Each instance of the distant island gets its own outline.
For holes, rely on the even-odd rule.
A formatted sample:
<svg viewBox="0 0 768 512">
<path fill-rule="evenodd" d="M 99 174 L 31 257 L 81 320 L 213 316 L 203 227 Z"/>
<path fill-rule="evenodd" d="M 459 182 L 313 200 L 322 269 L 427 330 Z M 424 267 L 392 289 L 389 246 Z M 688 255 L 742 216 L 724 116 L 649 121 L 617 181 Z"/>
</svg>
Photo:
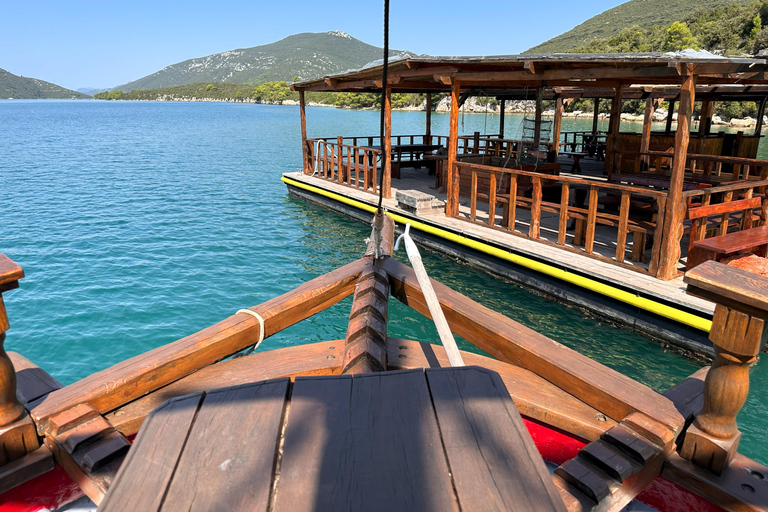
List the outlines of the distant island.
<svg viewBox="0 0 768 512">
<path fill-rule="evenodd" d="M 58 86 L 52 83 L 37 79 L 19 76 L 0 68 L 0 99 L 90 99 L 91 97 L 85 94 Z"/>
</svg>

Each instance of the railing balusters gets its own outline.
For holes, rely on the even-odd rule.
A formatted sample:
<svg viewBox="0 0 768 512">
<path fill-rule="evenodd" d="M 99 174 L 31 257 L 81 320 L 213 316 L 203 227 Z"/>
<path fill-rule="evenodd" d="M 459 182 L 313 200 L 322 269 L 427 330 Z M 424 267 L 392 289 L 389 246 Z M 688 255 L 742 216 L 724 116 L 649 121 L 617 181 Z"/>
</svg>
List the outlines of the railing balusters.
<svg viewBox="0 0 768 512">
<path fill-rule="evenodd" d="M 630 204 L 630 192 L 626 191 L 622 191 L 621 196 L 618 231 L 617 236 L 617 244 L 615 258 L 617 262 L 623 262 L 624 260 L 626 248 L 626 241 L 628 230 L 628 223 Z"/>
<path fill-rule="evenodd" d="M 535 175 L 532 179 L 532 183 L 533 187 L 532 192 L 531 219 L 529 227 L 529 237 L 536 239 L 539 237 L 540 229 L 542 192 L 541 185 L 541 178 Z"/>
<path fill-rule="evenodd" d="M 517 188 L 518 182 L 517 183 L 518 174 L 511 174 L 510 179 L 510 193 L 508 213 L 507 226 L 508 229 L 513 232 L 515 231 L 516 212 L 517 202 Z"/>
<path fill-rule="evenodd" d="M 477 176 L 477 172 L 473 170 L 471 176 L 471 180 L 470 211 L 470 220 L 475 221 L 476 219 L 477 190 L 478 182 Z"/>
<path fill-rule="evenodd" d="M 488 201 L 489 205 L 488 219 L 488 223 L 491 227 L 495 225 L 496 194 L 496 172 L 491 172 L 489 179 L 489 197 Z"/>
<path fill-rule="evenodd" d="M 558 238 L 558 245 L 565 245 L 567 232 L 569 196 L 569 187 L 568 183 L 561 183 L 561 198 L 559 215 Z"/>
<path fill-rule="evenodd" d="M 595 236 L 596 222 L 598 190 L 595 186 L 591 186 L 589 193 L 589 204 L 586 235 L 585 250 L 588 254 L 592 254 Z"/>
</svg>

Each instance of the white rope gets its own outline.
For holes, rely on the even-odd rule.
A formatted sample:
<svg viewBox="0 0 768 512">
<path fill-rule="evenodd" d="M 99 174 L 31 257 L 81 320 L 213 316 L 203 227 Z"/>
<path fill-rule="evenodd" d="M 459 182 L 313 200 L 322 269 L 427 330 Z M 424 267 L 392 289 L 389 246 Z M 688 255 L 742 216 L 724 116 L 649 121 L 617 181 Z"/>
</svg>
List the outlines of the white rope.
<svg viewBox="0 0 768 512">
<path fill-rule="evenodd" d="M 260 329 L 259 336 L 259 340 L 255 344 L 250 347 L 244 352 L 234 357 L 239 357 L 243 356 L 248 355 L 254 351 L 263 341 L 265 337 L 265 323 L 263 318 L 257 313 L 249 309 L 241 309 L 236 312 L 236 314 L 244 313 L 250 315 L 254 317 L 258 320 Z"/>
<path fill-rule="evenodd" d="M 394 247 L 395 252 L 398 249 L 400 240 L 404 240 L 407 253 L 423 295 L 450 363 L 453 367 L 465 365 L 438 300 L 420 256 L 418 249 L 409 234 L 410 227 L 410 223 L 407 223 L 404 233 L 399 237 Z"/>
</svg>

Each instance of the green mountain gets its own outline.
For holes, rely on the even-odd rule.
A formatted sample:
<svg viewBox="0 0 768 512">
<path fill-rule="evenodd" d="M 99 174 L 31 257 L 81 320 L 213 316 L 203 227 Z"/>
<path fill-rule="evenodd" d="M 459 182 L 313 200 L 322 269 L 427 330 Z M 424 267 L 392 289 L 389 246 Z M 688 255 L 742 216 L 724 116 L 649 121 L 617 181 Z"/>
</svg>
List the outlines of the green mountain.
<svg viewBox="0 0 768 512">
<path fill-rule="evenodd" d="M 5 70 L 0 68 L 0 99 L 12 98 L 13 99 L 82 99 L 90 97 L 82 93 L 67 89 L 43 80 L 19 76 L 13 74 Z"/>
<path fill-rule="evenodd" d="M 751 0 L 631 0 L 589 19 L 569 31 L 527 50 L 523 53 L 544 53 L 565 52 L 573 48 L 584 46 L 594 40 L 608 38 L 616 35 L 623 29 L 636 25 L 642 28 L 647 28 L 659 25 L 670 26 L 673 22 L 682 20 L 698 9 L 708 9 L 735 4 L 746 5 Z"/>
<path fill-rule="evenodd" d="M 323 33 L 303 33 L 290 36 L 270 44 L 225 52 L 188 60 L 169 66 L 157 72 L 132 82 L 115 87 L 114 90 L 152 89 L 196 83 L 214 83 L 218 82 L 259 84 L 271 81 L 291 81 L 295 78 L 307 79 L 357 68 L 382 57 L 382 49 L 362 42 L 341 31 L 332 31 Z M 390 55 L 399 55 L 404 52 L 392 51 Z"/>
</svg>

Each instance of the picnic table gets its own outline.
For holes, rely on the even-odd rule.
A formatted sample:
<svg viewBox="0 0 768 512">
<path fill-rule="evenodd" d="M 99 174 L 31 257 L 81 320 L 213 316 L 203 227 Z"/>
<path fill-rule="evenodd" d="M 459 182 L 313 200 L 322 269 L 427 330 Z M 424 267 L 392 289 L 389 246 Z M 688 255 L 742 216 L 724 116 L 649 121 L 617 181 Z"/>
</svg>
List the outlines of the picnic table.
<svg viewBox="0 0 768 512">
<path fill-rule="evenodd" d="M 405 162 L 418 166 L 424 164 L 430 168 L 430 172 L 434 172 L 434 166 L 430 167 L 423 158 L 425 153 L 429 153 L 438 149 L 442 148 L 442 145 L 436 144 L 400 144 L 391 146 L 391 152 L 393 157 L 391 161 L 391 165 L 392 177 L 396 178 L 400 178 L 399 171 L 402 163 Z M 363 149 L 380 151 L 384 148 L 380 145 L 362 146 Z M 403 161 L 403 156 L 409 157 Z M 368 162 L 372 165 L 374 163 Z"/>
<path fill-rule="evenodd" d="M 564 504 L 498 373 L 477 367 L 408 370 L 356 375 L 297 377 L 292 386 L 288 377 L 171 398 L 148 416 L 101 506 L 99 511 L 217 510 L 330 511 L 334 510 L 427 511 L 464 510 L 565 511 Z"/>
</svg>

